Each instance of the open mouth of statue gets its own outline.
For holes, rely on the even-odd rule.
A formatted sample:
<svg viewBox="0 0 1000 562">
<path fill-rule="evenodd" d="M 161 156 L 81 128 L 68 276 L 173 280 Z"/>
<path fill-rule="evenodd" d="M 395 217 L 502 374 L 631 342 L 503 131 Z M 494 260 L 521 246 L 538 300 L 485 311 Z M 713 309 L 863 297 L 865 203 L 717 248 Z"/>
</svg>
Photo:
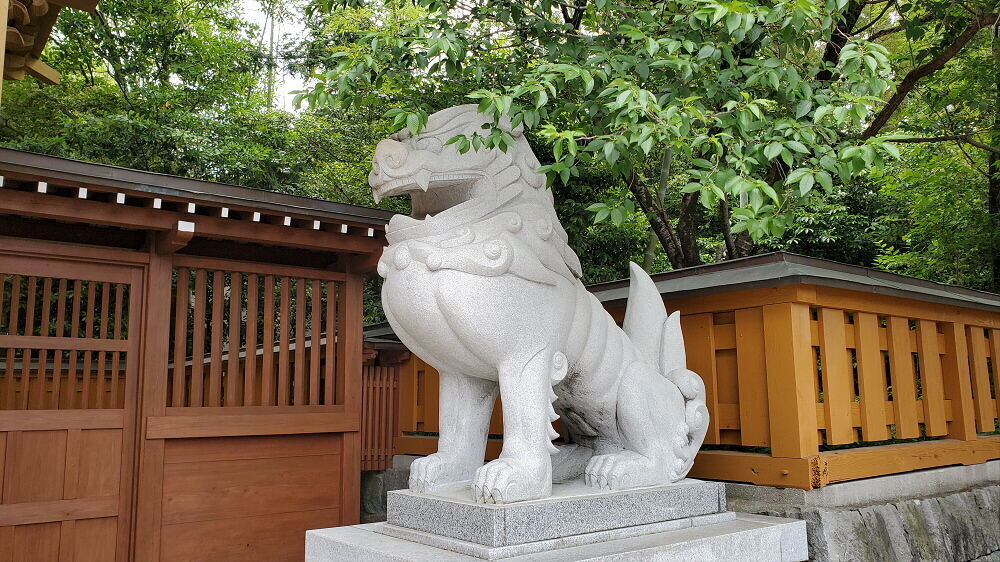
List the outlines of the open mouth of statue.
<svg viewBox="0 0 1000 562">
<path fill-rule="evenodd" d="M 453 207 L 472 198 L 472 190 L 480 175 L 468 173 L 447 173 L 442 174 L 427 175 L 422 178 L 408 177 L 390 181 L 380 185 L 375 190 L 378 198 L 401 195 L 411 195 L 412 217 L 422 219 Z"/>
</svg>

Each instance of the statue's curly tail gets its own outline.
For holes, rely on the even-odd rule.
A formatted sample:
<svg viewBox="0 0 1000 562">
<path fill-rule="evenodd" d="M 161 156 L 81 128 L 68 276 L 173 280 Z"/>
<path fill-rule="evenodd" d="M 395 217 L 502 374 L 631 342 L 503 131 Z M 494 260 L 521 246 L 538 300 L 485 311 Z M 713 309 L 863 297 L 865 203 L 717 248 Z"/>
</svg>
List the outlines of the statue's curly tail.
<svg viewBox="0 0 1000 562">
<path fill-rule="evenodd" d="M 662 375 L 678 387 L 685 400 L 685 422 L 688 426 L 687 442 L 682 448 L 687 450 L 685 464 L 680 474 L 687 473 L 703 441 L 708 427 L 709 415 L 706 405 L 705 385 L 699 375 L 686 368 L 686 357 L 679 312 L 667 315 L 661 296 L 653 281 L 641 267 L 631 261 L 630 266 L 630 287 L 623 329 L 646 362 L 655 366 Z"/>
</svg>

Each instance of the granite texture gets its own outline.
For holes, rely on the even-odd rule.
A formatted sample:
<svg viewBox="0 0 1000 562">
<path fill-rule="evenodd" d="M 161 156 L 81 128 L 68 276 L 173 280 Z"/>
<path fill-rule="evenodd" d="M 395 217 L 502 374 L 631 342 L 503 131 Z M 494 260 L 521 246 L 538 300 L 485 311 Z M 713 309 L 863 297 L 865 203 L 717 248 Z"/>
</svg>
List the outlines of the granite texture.
<svg viewBox="0 0 1000 562">
<path fill-rule="evenodd" d="M 387 524 L 371 528 L 375 532 L 488 560 L 493 560 L 609 541 L 640 536 L 698 526 L 715 524 L 734 520 L 737 516 L 732 511 L 707 515 L 614 529 L 508 546 L 491 547 Z"/>
<path fill-rule="evenodd" d="M 724 484 L 687 479 L 673 485 L 618 492 L 600 492 L 578 481 L 554 486 L 552 496 L 545 499 L 501 505 L 478 504 L 473 500 L 467 487 L 432 495 L 403 491 L 388 492 L 388 524 L 491 547 L 500 547 L 706 515 L 725 511 Z"/>
<path fill-rule="evenodd" d="M 571 561 L 632 562 L 638 561 L 661 562 L 681 560 L 723 560 L 737 562 L 771 562 L 800 561 L 806 559 L 805 522 L 770 517 L 736 514 L 730 519 L 713 523 L 627 537 L 606 536 L 598 542 L 554 548 L 540 552 L 517 554 L 502 559 L 508 562 L 564 562 Z M 306 562 L 329 562 L 349 560 L 362 560 L 366 562 L 411 561 L 458 562 L 474 562 L 483 558 L 387 535 L 375 530 L 387 524 L 372 524 L 307 531 L 306 539 Z"/>
</svg>

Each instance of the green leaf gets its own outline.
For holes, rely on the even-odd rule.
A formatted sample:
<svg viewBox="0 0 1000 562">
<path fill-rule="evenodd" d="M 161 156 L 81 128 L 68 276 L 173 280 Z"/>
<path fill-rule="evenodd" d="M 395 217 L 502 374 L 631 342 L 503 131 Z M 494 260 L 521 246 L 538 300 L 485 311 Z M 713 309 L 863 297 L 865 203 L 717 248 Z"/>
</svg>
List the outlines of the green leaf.
<svg viewBox="0 0 1000 562">
<path fill-rule="evenodd" d="M 814 185 L 815 181 L 815 177 L 810 173 L 805 173 L 799 181 L 799 188 L 800 194 L 804 196 L 809 193 L 812 189 Z"/>
<path fill-rule="evenodd" d="M 798 141 L 791 140 L 784 142 L 786 146 L 799 153 L 808 154 L 809 152 L 805 145 Z"/>
<path fill-rule="evenodd" d="M 799 181 L 809 170 L 805 168 L 798 168 L 789 173 L 785 181 L 785 185 L 791 185 Z"/>
<path fill-rule="evenodd" d="M 815 174 L 817 182 L 819 183 L 824 190 L 828 192 L 832 191 L 833 186 L 833 182 L 832 177 L 827 171 L 821 170 Z"/>
<path fill-rule="evenodd" d="M 890 154 L 894 158 L 899 160 L 901 156 L 900 152 L 893 142 L 884 142 L 881 146 L 883 150 Z"/>
<path fill-rule="evenodd" d="M 406 116 L 406 126 L 409 131 L 414 135 L 418 135 L 422 128 L 420 116 L 418 113 L 411 113 Z"/>
<path fill-rule="evenodd" d="M 623 223 L 626 216 L 625 208 L 621 207 L 617 207 L 612 209 L 610 215 L 611 221 L 615 226 L 619 226 Z"/>
</svg>

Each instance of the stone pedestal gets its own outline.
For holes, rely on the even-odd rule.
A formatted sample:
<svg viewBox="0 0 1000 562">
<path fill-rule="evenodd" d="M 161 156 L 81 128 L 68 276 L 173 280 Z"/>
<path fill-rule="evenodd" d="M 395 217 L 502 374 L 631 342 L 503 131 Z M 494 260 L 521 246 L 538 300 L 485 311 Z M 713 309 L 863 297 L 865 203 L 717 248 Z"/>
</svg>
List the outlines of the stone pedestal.
<svg viewBox="0 0 1000 562">
<path fill-rule="evenodd" d="M 388 493 L 388 522 L 309 531 L 306 540 L 306 558 L 311 562 L 343 560 L 432 560 L 436 562 L 506 559 L 511 561 L 572 560 L 711 560 L 795 561 L 807 559 L 805 522 L 757 515 L 739 514 L 727 511 L 724 484 L 687 479 L 672 485 L 619 492 L 601 492 L 578 482 L 555 485 L 551 498 L 505 505 L 475 504 L 467 487 L 431 495 L 400 491 Z"/>
</svg>

